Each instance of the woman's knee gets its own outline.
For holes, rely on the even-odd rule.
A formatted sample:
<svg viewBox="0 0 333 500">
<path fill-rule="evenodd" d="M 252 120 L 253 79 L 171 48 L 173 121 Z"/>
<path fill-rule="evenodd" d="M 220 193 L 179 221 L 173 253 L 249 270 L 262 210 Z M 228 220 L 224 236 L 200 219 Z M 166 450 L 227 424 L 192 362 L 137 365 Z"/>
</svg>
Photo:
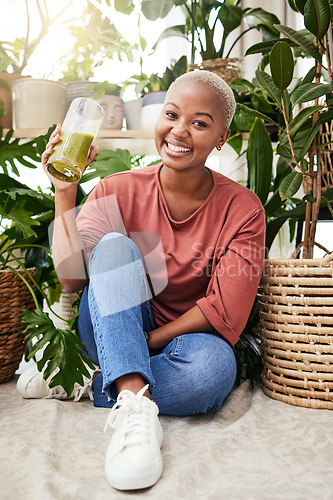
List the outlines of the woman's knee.
<svg viewBox="0 0 333 500">
<path fill-rule="evenodd" d="M 135 261 L 141 260 L 141 256 L 137 246 L 131 239 L 120 233 L 112 232 L 103 236 L 103 237 L 94 248 L 90 256 L 89 267 L 90 274 L 98 274 L 123 267 L 130 264 Z"/>
<path fill-rule="evenodd" d="M 189 354 L 190 366 L 190 373 L 193 377 L 192 383 L 197 385 L 199 391 L 204 391 L 213 395 L 221 394 L 224 400 L 224 396 L 231 391 L 235 381 L 237 368 L 235 356 L 232 347 L 220 337 L 210 334 L 199 334 L 202 339 L 200 346 L 196 346 L 196 349 Z"/>
<path fill-rule="evenodd" d="M 157 397 L 161 412 L 166 414 L 181 415 L 190 415 L 219 409 L 233 387 L 236 376 L 236 360 L 232 347 L 219 336 L 206 333 L 195 333 L 178 337 L 171 342 L 162 355 L 157 357 L 156 361 L 152 360 L 153 372 L 157 383 L 155 391 L 152 392 L 153 398 Z"/>
</svg>

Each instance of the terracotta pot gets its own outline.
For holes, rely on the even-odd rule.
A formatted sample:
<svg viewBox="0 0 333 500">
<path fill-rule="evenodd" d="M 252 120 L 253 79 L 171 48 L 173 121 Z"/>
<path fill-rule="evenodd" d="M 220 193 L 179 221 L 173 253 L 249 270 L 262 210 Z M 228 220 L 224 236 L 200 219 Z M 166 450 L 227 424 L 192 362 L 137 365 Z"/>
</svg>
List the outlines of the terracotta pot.
<svg viewBox="0 0 333 500">
<path fill-rule="evenodd" d="M 47 129 L 54 124 L 63 122 L 66 112 L 66 88 L 63 83 L 49 80 L 37 79 L 17 79 L 13 84 L 12 88 L 13 98 L 13 129 Z"/>
<path fill-rule="evenodd" d="M 23 77 L 19 74 L 2 72 L 0 75 L 0 80 L 3 80 L 8 83 L 9 89 L 5 88 L 4 86 L 0 85 L 0 98 L 4 103 L 6 114 L 0 120 L 0 124 L 3 128 L 7 129 L 11 129 L 13 124 L 12 115 L 12 85 L 15 80 L 23 78 L 30 78 L 28 77 Z"/>
</svg>

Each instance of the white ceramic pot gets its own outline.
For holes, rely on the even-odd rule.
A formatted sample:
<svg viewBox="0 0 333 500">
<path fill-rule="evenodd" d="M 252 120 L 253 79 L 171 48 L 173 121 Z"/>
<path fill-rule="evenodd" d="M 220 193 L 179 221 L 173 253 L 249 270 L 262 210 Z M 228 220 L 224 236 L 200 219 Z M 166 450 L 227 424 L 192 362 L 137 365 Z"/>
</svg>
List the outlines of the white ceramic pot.
<svg viewBox="0 0 333 500">
<path fill-rule="evenodd" d="M 63 122 L 66 112 L 66 88 L 63 83 L 49 80 L 27 78 L 23 78 L 15 81 L 12 86 L 13 110 L 13 129 L 47 129 L 54 124 Z"/>
<path fill-rule="evenodd" d="M 124 109 L 124 101 L 120 97 L 113 95 L 105 95 L 97 101 L 103 108 L 105 113 L 104 118 L 101 125 L 101 129 L 114 129 L 118 130 L 122 129 L 125 114 Z"/>
<path fill-rule="evenodd" d="M 142 98 L 135 99 L 131 100 L 124 103 L 125 108 L 125 112 L 126 128 L 129 130 L 142 130 L 141 118 Z"/>
<path fill-rule="evenodd" d="M 0 73 L 0 98 L 4 103 L 5 110 L 6 114 L 0 119 L 0 126 L 6 129 L 11 129 L 13 124 L 12 117 L 12 85 L 15 80 L 23 78 L 31 78 L 29 77 L 23 77 L 19 74 L 2 72 L 4 73 Z M 3 80 L 5 84 L 1 85 L 1 80 Z"/>
<path fill-rule="evenodd" d="M 156 122 L 164 106 L 164 100 L 166 95 L 166 91 L 157 91 L 146 94 L 143 99 L 141 113 L 141 122 L 143 130 L 154 131 Z"/>
</svg>

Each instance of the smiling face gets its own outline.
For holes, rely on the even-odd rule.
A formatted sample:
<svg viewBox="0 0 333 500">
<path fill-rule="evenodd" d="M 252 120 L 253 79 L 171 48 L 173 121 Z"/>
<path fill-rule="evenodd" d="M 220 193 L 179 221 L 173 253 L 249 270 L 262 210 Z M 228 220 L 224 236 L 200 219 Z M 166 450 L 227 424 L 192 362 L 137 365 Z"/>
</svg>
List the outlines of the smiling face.
<svg viewBox="0 0 333 500">
<path fill-rule="evenodd" d="M 225 126 L 224 107 L 214 89 L 203 83 L 193 80 L 176 82 L 167 94 L 164 107 L 155 126 L 155 144 L 162 161 L 167 166 L 178 170 L 198 168 L 202 169 L 209 154 L 217 146 L 222 146 L 229 136 L 230 132 Z"/>
</svg>

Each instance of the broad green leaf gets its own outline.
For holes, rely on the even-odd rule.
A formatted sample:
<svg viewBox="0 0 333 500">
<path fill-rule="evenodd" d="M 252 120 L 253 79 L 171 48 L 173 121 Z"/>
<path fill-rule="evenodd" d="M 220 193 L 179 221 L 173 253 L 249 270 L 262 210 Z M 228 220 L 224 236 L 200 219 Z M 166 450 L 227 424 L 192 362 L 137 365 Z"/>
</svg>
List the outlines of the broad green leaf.
<svg viewBox="0 0 333 500">
<path fill-rule="evenodd" d="M 275 103 L 280 104 L 281 104 L 281 96 L 279 90 L 275 84 L 271 76 L 267 73 L 263 71 L 258 70 L 257 69 L 255 73 L 257 79 L 264 90 L 268 93 Z"/>
<path fill-rule="evenodd" d="M 233 121 L 233 122 L 236 126 L 237 130 L 246 131 L 250 131 L 251 128 L 254 122 L 254 118 L 253 113 L 248 113 L 243 111 L 242 109 L 238 108 L 238 109 L 234 116 Z"/>
<path fill-rule="evenodd" d="M 313 106 L 307 107 L 301 110 L 289 124 L 289 129 L 291 137 L 294 137 L 297 132 L 307 121 L 309 117 L 313 115 L 316 111 L 323 109 L 323 106 L 317 105 L 318 106 Z M 288 139 L 287 135 L 284 136 L 284 137 L 280 139 L 280 144 L 283 145 L 287 143 Z"/>
<path fill-rule="evenodd" d="M 272 37 L 278 34 L 276 29 L 274 25 L 281 23 L 277 16 L 260 8 L 253 8 L 248 11 L 244 17 L 246 24 L 250 27 L 255 27 L 268 36 Z M 263 36 L 263 40 L 267 37 Z"/>
<path fill-rule="evenodd" d="M 4 138 L 2 138 L 2 128 L 1 126 L 0 141 L 0 165 L 5 173 L 8 173 L 8 166 L 10 166 L 15 174 L 19 175 L 16 164 L 16 162 L 24 166 L 31 168 L 38 168 L 31 160 L 39 162 L 40 160 L 35 147 L 34 141 L 31 141 L 20 144 L 20 139 L 12 139 L 13 130 L 9 130 Z"/>
<path fill-rule="evenodd" d="M 171 10 L 174 6 L 174 2 L 171 0 L 142 0 L 141 5 L 141 9 L 145 17 L 149 20 L 153 21 L 158 19 L 166 17 Z"/>
<path fill-rule="evenodd" d="M 129 14 L 134 10 L 134 4 L 132 0 L 114 0 L 114 6 L 116 10 L 120 12 L 128 15 Z"/>
<path fill-rule="evenodd" d="M 243 11 L 240 7 L 228 4 L 223 2 L 219 10 L 218 16 L 225 30 L 229 33 L 237 28 L 241 25 L 243 15 Z"/>
<path fill-rule="evenodd" d="M 331 16 L 331 11 L 330 4 L 328 0 L 307 0 L 304 11 L 304 23 L 307 29 L 317 37 L 317 38 L 322 40 L 327 32 L 330 24 Z"/>
<path fill-rule="evenodd" d="M 293 76 L 294 66 L 294 62 L 292 52 L 288 44 L 283 41 L 278 41 L 274 46 L 271 51 L 270 56 L 270 66 L 271 70 L 272 78 L 275 84 L 280 91 L 284 90 L 288 87 L 292 80 Z"/>
<path fill-rule="evenodd" d="M 140 47 L 143 52 L 147 47 L 147 43 L 146 39 L 141 36 L 140 37 Z"/>
<path fill-rule="evenodd" d="M 306 203 L 302 203 L 297 205 L 294 209 L 288 210 L 267 222 L 266 227 L 266 246 L 268 250 L 269 250 L 277 234 L 283 225 L 288 219 L 293 218 L 297 219 L 305 215 L 306 207 Z"/>
<path fill-rule="evenodd" d="M 285 112 L 287 121 L 291 120 L 290 119 L 291 114 L 292 110 L 289 93 L 288 90 L 283 90 L 282 95 L 282 99 Z"/>
<path fill-rule="evenodd" d="M 315 83 L 308 83 L 296 88 L 290 95 L 291 103 L 294 108 L 297 104 L 314 100 L 322 96 L 333 92 L 333 84 Z"/>
<path fill-rule="evenodd" d="M 23 234 L 24 238 L 28 238 L 32 236 L 37 236 L 36 232 L 32 228 L 32 226 L 40 225 L 39 221 L 30 217 L 34 214 L 26 210 L 25 205 L 25 200 L 17 202 L 8 212 L 4 207 L 0 205 L 0 217 L 7 218 L 13 221 L 21 230 Z"/>
<path fill-rule="evenodd" d="M 277 39 L 272 39 L 257 43 L 248 48 L 245 54 L 245 56 L 260 53 L 266 54 L 264 53 L 269 53 L 274 45 L 282 39 L 279 38 L 275 38 Z"/>
<path fill-rule="evenodd" d="M 295 3 L 295 0 L 288 0 L 288 3 L 292 10 L 296 11 L 297 12 L 298 10 Z"/>
<path fill-rule="evenodd" d="M 322 199 L 325 203 L 326 201 L 326 206 L 330 212 L 330 213 L 333 219 L 333 209 L 330 202 L 329 201 L 325 196 L 322 196 Z"/>
<path fill-rule="evenodd" d="M 240 155 L 242 147 L 242 143 L 243 143 L 241 134 L 239 132 L 238 134 L 232 135 L 227 141 L 227 142 L 235 151 L 238 155 Z"/>
<path fill-rule="evenodd" d="M 48 195 L 40 191 L 35 190 L 31 189 L 26 185 L 21 183 L 12 177 L 5 174 L 0 174 L 0 193 L 4 193 L 8 196 L 13 199 L 24 198 L 30 211 L 31 209 L 34 215 L 40 214 L 42 212 L 52 209 L 54 210 L 54 195 Z"/>
<path fill-rule="evenodd" d="M 274 192 L 278 192 L 278 188 L 282 180 L 290 171 L 291 170 L 285 159 L 281 156 L 279 156 L 278 159 L 276 167 L 276 172 L 274 180 L 273 189 Z"/>
<path fill-rule="evenodd" d="M 301 33 L 287 26 L 281 25 L 275 25 L 276 29 L 282 33 L 290 40 L 303 49 L 306 53 L 310 54 L 313 58 L 320 62 L 322 58 L 316 46 L 312 43 L 310 39 L 305 36 Z"/>
<path fill-rule="evenodd" d="M 316 75 L 317 70 L 316 66 L 313 66 L 304 77 L 301 81 L 300 80 L 299 86 L 301 86 L 308 83 L 312 83 Z"/>
<path fill-rule="evenodd" d="M 184 56 L 181 56 L 172 68 L 173 78 L 175 79 L 188 71 L 188 63 L 187 58 L 184 54 Z"/>
<path fill-rule="evenodd" d="M 292 171 L 283 179 L 279 187 L 279 193 L 282 199 L 288 199 L 294 196 L 297 192 L 301 186 L 303 178 L 303 173 L 299 172 Z"/>
<path fill-rule="evenodd" d="M 185 25 L 178 25 L 170 27 L 169 27 L 164 30 L 159 37 L 153 46 L 152 49 L 154 51 L 156 50 L 160 42 L 165 39 L 170 37 L 179 36 L 185 37 Z"/>
<path fill-rule="evenodd" d="M 278 191 L 276 191 L 269 199 L 264 206 L 265 211 L 267 217 L 272 217 L 276 215 L 280 208 L 282 204 L 282 201 Z"/>
<path fill-rule="evenodd" d="M 295 3 L 298 10 L 303 14 L 304 14 L 304 8 L 307 1 L 308 0 L 295 0 Z"/>
<path fill-rule="evenodd" d="M 75 382 L 83 387 L 83 376 L 90 377 L 89 373 L 85 365 L 93 369 L 94 366 L 85 354 L 85 346 L 78 338 L 73 331 L 56 328 L 47 313 L 37 309 L 33 312 L 24 310 L 23 322 L 28 324 L 23 332 L 26 334 L 26 340 L 32 340 L 36 337 L 38 340 L 28 355 L 28 359 L 32 359 L 39 350 L 45 347 L 42 358 L 37 364 L 39 371 L 45 370 L 43 374 L 45 380 L 53 373 L 49 386 L 54 387 L 58 385 L 62 386 L 69 397 L 73 391 Z M 54 374 L 55 368 L 59 369 L 58 373 Z"/>
<path fill-rule="evenodd" d="M 259 110 L 264 113 L 274 113 L 274 111 L 272 105 L 263 97 L 253 92 L 251 94 L 251 102 L 253 106 L 254 109 Z"/>
<path fill-rule="evenodd" d="M 257 117 L 262 119 L 277 126 L 279 126 L 274 120 L 266 115 L 255 109 L 249 107 L 241 103 L 236 103 L 236 109 L 242 111 L 243 111 Z"/>
<path fill-rule="evenodd" d="M 95 160 L 91 163 L 89 167 L 84 174 L 81 179 L 80 184 L 82 184 L 96 178 L 104 178 L 114 173 L 130 170 L 132 167 L 131 158 L 132 158 L 130 153 L 128 150 L 118 149 L 116 151 L 108 150 L 101 150 L 97 155 Z"/>
<path fill-rule="evenodd" d="M 235 78 L 231 83 L 230 85 L 233 90 L 246 91 L 253 92 L 255 89 L 255 85 L 251 82 L 250 81 L 243 78 Z"/>
<path fill-rule="evenodd" d="M 269 250 L 275 237 L 282 226 L 286 220 L 291 219 L 298 219 L 305 216 L 306 207 L 306 203 L 302 202 L 292 209 L 291 210 L 287 210 L 273 219 L 267 222 L 266 227 L 266 245 Z M 327 206 L 326 205 L 326 200 L 333 201 L 333 189 L 330 189 L 321 194 L 325 198 L 321 200 L 320 208 Z"/>
<path fill-rule="evenodd" d="M 306 137 L 300 141 L 300 145 L 299 149 L 297 146 L 297 142 L 295 142 L 295 152 L 297 160 L 300 161 L 307 155 L 314 140 L 319 130 L 320 126 L 321 126 L 320 121 L 317 121 L 316 123 L 308 133 Z M 299 135 L 300 134 L 296 135 L 296 139 L 297 139 Z"/>
<path fill-rule="evenodd" d="M 266 202 L 270 189 L 272 173 L 272 169 L 273 153 L 271 141 L 269 135 L 266 130 L 263 120 L 256 118 L 250 133 L 247 150 L 247 157 L 248 177 L 250 189 L 255 192 L 263 204 Z"/>
</svg>

